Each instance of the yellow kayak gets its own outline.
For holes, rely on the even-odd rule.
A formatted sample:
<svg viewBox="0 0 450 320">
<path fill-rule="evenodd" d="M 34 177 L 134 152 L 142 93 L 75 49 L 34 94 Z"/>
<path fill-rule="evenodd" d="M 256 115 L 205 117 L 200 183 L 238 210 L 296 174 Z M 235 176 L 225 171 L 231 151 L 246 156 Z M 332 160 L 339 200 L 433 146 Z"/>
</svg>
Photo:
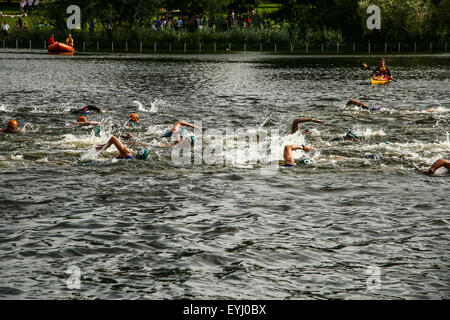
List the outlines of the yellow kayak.
<svg viewBox="0 0 450 320">
<path fill-rule="evenodd" d="M 390 80 L 392 79 L 379 76 L 375 76 L 377 77 L 370 77 L 371 81 L 371 84 L 386 84 L 390 82 L 392 81 Z"/>
</svg>

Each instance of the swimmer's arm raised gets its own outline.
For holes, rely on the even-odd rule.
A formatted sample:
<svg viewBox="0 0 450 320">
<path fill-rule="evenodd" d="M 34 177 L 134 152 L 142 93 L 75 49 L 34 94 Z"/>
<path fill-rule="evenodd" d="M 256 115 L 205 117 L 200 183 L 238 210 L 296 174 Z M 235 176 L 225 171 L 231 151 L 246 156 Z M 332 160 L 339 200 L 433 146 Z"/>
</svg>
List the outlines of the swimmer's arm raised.
<svg viewBox="0 0 450 320">
<path fill-rule="evenodd" d="M 179 124 L 183 126 L 192 127 L 190 128 L 198 129 L 200 130 L 201 128 L 195 125 L 188 123 L 184 121 L 178 121 Z"/>
<path fill-rule="evenodd" d="M 99 122 L 90 121 L 86 122 L 74 122 L 69 125 L 71 126 L 76 125 L 83 126 L 94 125 L 98 125 L 101 123 Z"/>
<path fill-rule="evenodd" d="M 300 128 L 299 124 L 305 122 L 314 122 L 322 124 L 324 124 L 324 121 L 318 119 L 312 118 L 297 118 L 299 119 L 294 119 L 291 130 L 291 134 L 292 134 L 299 130 Z"/>
</svg>

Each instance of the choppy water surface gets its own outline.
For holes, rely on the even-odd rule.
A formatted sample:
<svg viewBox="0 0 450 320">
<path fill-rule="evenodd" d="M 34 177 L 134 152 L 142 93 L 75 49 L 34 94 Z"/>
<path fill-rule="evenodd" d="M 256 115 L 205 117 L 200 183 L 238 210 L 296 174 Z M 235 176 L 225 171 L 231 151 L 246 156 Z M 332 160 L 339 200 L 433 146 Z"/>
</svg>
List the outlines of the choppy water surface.
<svg viewBox="0 0 450 320">
<path fill-rule="evenodd" d="M 0 134 L 0 297 L 4 299 L 89 299 L 93 298 L 112 299 L 384 299 L 450 298 L 449 227 L 449 198 L 450 177 L 444 170 L 435 178 L 418 173 L 441 157 L 449 158 L 450 82 L 450 56 L 406 56 L 386 57 L 397 81 L 385 86 L 370 86 L 367 72 L 358 68 L 359 62 L 375 65 L 377 57 L 299 57 L 252 54 L 187 56 L 183 55 L 105 55 L 51 56 L 39 52 L 25 53 L 5 50 L 0 56 L 0 122 L 4 127 L 9 119 L 17 117 L 22 133 L 14 135 Z M 226 129 L 282 130 L 280 145 L 311 143 L 317 150 L 308 156 L 314 163 L 263 175 L 264 165 L 239 163 L 233 151 L 215 152 L 214 157 L 230 160 L 223 164 L 207 164 L 178 167 L 171 161 L 170 150 L 156 147 L 163 141 L 159 137 L 178 119 L 192 122 L 201 120 L 204 129 L 216 128 L 224 134 Z M 114 129 L 122 126 L 131 112 L 140 113 L 141 122 L 137 128 L 124 130 L 133 134 L 138 144 L 130 148 L 136 153 L 144 142 L 152 147 L 149 161 L 116 161 L 113 147 L 99 157 L 94 150 L 95 145 L 106 142 Z M 102 121 L 100 137 L 96 137 L 91 128 L 64 127 L 78 117 L 68 111 L 93 103 L 108 111 L 103 115 L 88 115 L 89 120 Z M 293 119 L 302 116 L 323 119 L 325 124 L 303 124 L 310 134 L 286 135 Z M 81 290 L 67 289 L 68 266 L 77 266 L 81 273 Z M 383 107 L 379 112 L 362 111 L 344 104 L 350 97 Z M 368 266 L 381 268 L 381 288 L 368 290 Z M 357 142 L 328 142 L 331 138 L 343 135 L 350 129 L 366 138 Z M 247 154 L 257 158 L 257 150 L 246 148 Z M 211 139 L 202 148 L 219 145 Z M 296 151 L 295 158 L 304 158 L 304 151 Z M 281 151 L 274 159 L 282 159 Z"/>
</svg>

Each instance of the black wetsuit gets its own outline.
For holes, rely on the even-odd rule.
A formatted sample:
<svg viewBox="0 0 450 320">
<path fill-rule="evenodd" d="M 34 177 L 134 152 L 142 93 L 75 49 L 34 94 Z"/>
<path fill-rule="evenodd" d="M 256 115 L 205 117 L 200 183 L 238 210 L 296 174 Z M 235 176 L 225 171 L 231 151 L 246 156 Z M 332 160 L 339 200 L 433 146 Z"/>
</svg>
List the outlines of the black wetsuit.
<svg viewBox="0 0 450 320">
<path fill-rule="evenodd" d="M 88 105 L 80 109 L 76 109 L 71 111 L 71 114 L 85 114 L 92 113 L 96 112 L 101 113 L 101 109 L 97 107 L 92 105 Z"/>
</svg>

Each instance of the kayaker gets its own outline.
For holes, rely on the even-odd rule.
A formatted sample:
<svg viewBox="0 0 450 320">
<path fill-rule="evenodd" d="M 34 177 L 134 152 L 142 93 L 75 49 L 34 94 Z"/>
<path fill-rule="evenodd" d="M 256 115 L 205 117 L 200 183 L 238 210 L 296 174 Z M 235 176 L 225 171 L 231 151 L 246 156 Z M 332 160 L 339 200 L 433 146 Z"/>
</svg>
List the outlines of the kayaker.
<svg viewBox="0 0 450 320">
<path fill-rule="evenodd" d="M 377 67 L 373 72 L 371 75 L 373 77 L 379 76 L 392 79 L 393 78 L 389 69 L 386 65 L 385 63 L 385 59 L 383 58 L 381 58 Z"/>
<path fill-rule="evenodd" d="M 187 137 L 186 133 L 187 131 L 183 128 L 180 127 L 184 126 L 201 130 L 198 126 L 188 123 L 184 121 L 178 121 L 172 128 L 161 136 L 162 137 L 170 137 L 171 139 L 171 143 L 162 145 L 162 147 L 170 147 L 178 144 L 182 142 L 187 143 L 193 146 L 195 141 L 195 137 L 191 135 Z"/>
<path fill-rule="evenodd" d="M 52 34 L 48 40 L 48 46 L 52 45 L 56 43 L 54 39 L 54 35 Z"/>
<path fill-rule="evenodd" d="M 17 126 L 18 128 L 18 123 L 16 119 L 13 119 L 9 121 L 6 128 L 2 129 L 0 129 L 0 132 L 7 133 L 17 133 L 18 131 Z"/>
<path fill-rule="evenodd" d="M 96 147 L 97 151 L 101 152 L 108 149 L 113 143 L 117 149 L 120 153 L 117 159 L 125 160 L 126 159 L 133 159 L 133 156 L 131 152 L 117 137 L 113 136 L 108 140 L 109 141 L 105 144 L 101 144 Z M 137 159 L 144 160 L 148 158 L 150 154 L 149 150 L 145 148 L 139 151 L 136 157 Z"/>
<path fill-rule="evenodd" d="M 101 123 L 93 121 L 88 121 L 87 117 L 81 116 L 77 119 L 77 121 L 70 124 L 68 126 L 78 125 L 81 126 L 95 125 L 99 125 Z"/>
<path fill-rule="evenodd" d="M 377 111 L 381 109 L 382 108 L 378 106 L 371 108 L 368 107 L 367 104 L 363 103 L 353 99 L 350 99 L 346 104 L 346 106 L 355 105 L 362 108 L 362 109 L 367 110 L 373 111 Z"/>
<path fill-rule="evenodd" d="M 435 171 L 442 167 L 444 167 L 450 170 L 450 161 L 446 159 L 442 158 L 433 163 L 433 164 L 430 168 L 430 169 L 424 171 L 425 174 L 429 174 L 432 175 L 436 172 Z"/>
<path fill-rule="evenodd" d="M 324 124 L 324 121 L 312 118 L 297 118 L 299 119 L 294 119 L 291 129 L 291 134 L 293 134 L 299 130 L 300 128 L 300 123 L 309 122 L 314 122 L 322 124 Z M 307 130 L 303 130 L 302 134 L 307 134 L 310 132 Z"/>
<path fill-rule="evenodd" d="M 88 114 L 96 112 L 101 113 L 105 112 L 100 108 L 96 106 L 91 105 L 87 105 L 80 109 L 76 109 L 71 111 L 70 113 L 73 114 Z"/>
<path fill-rule="evenodd" d="M 67 45 L 73 47 L 74 47 L 74 42 L 71 34 L 69 34 L 68 37 L 65 42 L 66 44 Z"/>
<path fill-rule="evenodd" d="M 283 152 L 284 161 L 282 165 L 280 166 L 287 167 L 292 167 L 296 165 L 292 153 L 293 150 L 302 150 L 306 152 L 309 152 L 314 149 L 310 146 L 309 146 L 301 145 L 303 146 L 295 145 L 286 145 L 284 148 L 284 154 Z"/>
</svg>

